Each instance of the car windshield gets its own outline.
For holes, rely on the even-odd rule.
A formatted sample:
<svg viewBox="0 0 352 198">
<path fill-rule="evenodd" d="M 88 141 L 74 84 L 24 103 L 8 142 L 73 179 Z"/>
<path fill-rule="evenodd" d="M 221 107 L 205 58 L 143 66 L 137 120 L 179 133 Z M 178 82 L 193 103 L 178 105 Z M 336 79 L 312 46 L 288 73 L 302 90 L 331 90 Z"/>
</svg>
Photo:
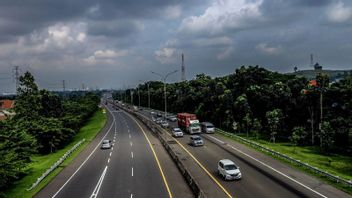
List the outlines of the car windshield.
<svg viewBox="0 0 352 198">
<path fill-rule="evenodd" d="M 194 123 L 189 125 L 192 127 L 198 127 L 199 125 L 199 123 Z"/>
<path fill-rule="evenodd" d="M 202 140 L 201 139 L 200 137 L 194 137 L 193 140 L 198 141 Z"/>
<path fill-rule="evenodd" d="M 181 130 L 179 129 L 174 129 L 175 132 L 181 132 Z"/>
<path fill-rule="evenodd" d="M 103 140 L 103 144 L 105 144 L 109 143 L 109 140 Z"/>
<path fill-rule="evenodd" d="M 225 170 L 233 170 L 237 169 L 237 166 L 233 164 L 229 165 L 224 166 Z"/>
<path fill-rule="evenodd" d="M 208 125 L 207 128 L 214 128 L 214 126 L 210 125 Z"/>
</svg>

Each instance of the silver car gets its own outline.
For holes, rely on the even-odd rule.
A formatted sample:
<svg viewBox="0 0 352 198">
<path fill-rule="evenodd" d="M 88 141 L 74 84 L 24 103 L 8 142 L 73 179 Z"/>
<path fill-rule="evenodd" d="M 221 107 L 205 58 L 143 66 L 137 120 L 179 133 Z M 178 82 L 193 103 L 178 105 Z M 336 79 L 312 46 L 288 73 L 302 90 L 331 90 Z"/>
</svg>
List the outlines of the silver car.
<svg viewBox="0 0 352 198">
<path fill-rule="evenodd" d="M 232 180 L 241 179 L 242 177 L 241 170 L 240 172 L 239 165 L 238 167 L 235 163 L 228 159 L 223 159 L 218 162 L 218 174 L 225 180 Z"/>
<path fill-rule="evenodd" d="M 172 131 L 172 135 L 175 137 L 183 137 L 183 133 L 181 129 L 176 127 L 177 128 L 173 128 Z"/>
<path fill-rule="evenodd" d="M 204 144 L 204 143 L 201 137 L 197 135 L 193 135 L 191 136 L 190 137 L 190 145 L 195 146 L 203 146 Z"/>
</svg>

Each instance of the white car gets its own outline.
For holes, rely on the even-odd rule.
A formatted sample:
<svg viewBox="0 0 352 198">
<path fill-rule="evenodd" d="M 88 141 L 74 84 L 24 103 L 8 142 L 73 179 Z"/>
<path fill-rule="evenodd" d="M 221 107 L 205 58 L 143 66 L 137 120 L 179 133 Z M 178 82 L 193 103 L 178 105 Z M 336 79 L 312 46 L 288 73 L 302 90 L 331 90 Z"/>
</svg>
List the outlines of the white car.
<svg viewBox="0 0 352 198">
<path fill-rule="evenodd" d="M 169 121 L 173 122 L 177 121 L 177 118 L 174 116 L 169 116 L 168 119 Z"/>
<path fill-rule="evenodd" d="M 232 180 L 241 179 L 242 175 L 238 165 L 237 167 L 237 165 L 235 163 L 228 159 L 223 159 L 218 162 L 218 174 L 225 180 Z"/>
<path fill-rule="evenodd" d="M 111 144 L 111 140 L 103 140 L 102 143 L 101 149 L 110 149 L 112 145 Z"/>
<path fill-rule="evenodd" d="M 175 137 L 183 137 L 183 133 L 181 129 L 179 128 L 173 128 L 172 131 L 172 135 Z"/>
<path fill-rule="evenodd" d="M 155 119 L 157 120 L 155 121 L 157 124 L 161 124 L 163 122 L 162 118 L 159 117 Z"/>
<path fill-rule="evenodd" d="M 161 124 L 161 126 L 165 128 L 169 127 L 169 123 L 166 121 L 162 121 Z"/>
</svg>

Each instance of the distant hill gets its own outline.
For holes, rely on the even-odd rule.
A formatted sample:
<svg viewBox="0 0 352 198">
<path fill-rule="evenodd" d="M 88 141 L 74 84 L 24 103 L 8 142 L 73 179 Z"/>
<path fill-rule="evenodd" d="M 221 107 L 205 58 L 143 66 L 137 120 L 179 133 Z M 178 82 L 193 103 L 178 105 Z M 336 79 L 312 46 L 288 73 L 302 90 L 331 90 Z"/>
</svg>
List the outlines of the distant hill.
<svg viewBox="0 0 352 198">
<path fill-rule="evenodd" d="M 342 78 L 350 74 L 352 74 L 352 70 L 302 70 L 300 71 L 295 72 L 291 73 L 287 73 L 289 74 L 293 74 L 293 75 L 306 77 L 308 79 L 314 79 L 318 73 L 324 73 L 329 75 L 331 81 L 337 81 Z"/>
</svg>

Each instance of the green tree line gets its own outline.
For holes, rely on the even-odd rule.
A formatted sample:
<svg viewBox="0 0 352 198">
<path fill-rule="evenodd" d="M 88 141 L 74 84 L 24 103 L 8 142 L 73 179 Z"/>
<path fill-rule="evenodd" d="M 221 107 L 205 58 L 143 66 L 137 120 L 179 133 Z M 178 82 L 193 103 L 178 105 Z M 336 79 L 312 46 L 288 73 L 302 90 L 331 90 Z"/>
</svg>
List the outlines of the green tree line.
<svg viewBox="0 0 352 198">
<path fill-rule="evenodd" d="M 218 127 L 235 132 L 245 133 L 249 136 L 260 137 L 274 142 L 278 140 L 283 141 L 291 141 L 298 145 L 317 145 L 324 152 L 351 152 L 352 120 L 352 76 L 348 75 L 339 82 L 331 83 L 328 76 L 322 73 L 317 75 L 315 85 L 310 84 L 308 79 L 301 77 L 269 71 L 258 66 L 241 66 L 232 74 L 226 76 L 213 78 L 204 74 L 197 75 L 195 79 L 187 81 L 167 84 L 167 90 L 168 112 L 195 112 L 200 120 L 213 122 Z M 140 85 L 135 89 L 114 92 L 114 98 L 130 103 L 132 94 L 134 106 L 139 104 L 138 91 L 140 96 L 141 106 L 148 107 L 148 83 L 151 101 L 151 108 L 164 110 L 164 102 L 163 82 L 151 81 Z"/>
<path fill-rule="evenodd" d="M 12 183 L 26 174 L 25 169 L 26 165 L 31 162 L 31 155 L 36 154 L 45 155 L 63 147 L 68 144 L 76 133 L 88 118 L 97 110 L 100 100 L 98 96 L 91 93 L 87 93 L 83 95 L 70 95 L 65 98 L 63 98 L 46 90 L 40 90 L 36 84 L 33 76 L 27 71 L 19 80 L 20 84 L 17 93 L 14 110 L 16 114 L 12 117 L 0 122 L 0 155 L 2 156 L 0 159 L 0 192 L 9 187 Z"/>
</svg>

